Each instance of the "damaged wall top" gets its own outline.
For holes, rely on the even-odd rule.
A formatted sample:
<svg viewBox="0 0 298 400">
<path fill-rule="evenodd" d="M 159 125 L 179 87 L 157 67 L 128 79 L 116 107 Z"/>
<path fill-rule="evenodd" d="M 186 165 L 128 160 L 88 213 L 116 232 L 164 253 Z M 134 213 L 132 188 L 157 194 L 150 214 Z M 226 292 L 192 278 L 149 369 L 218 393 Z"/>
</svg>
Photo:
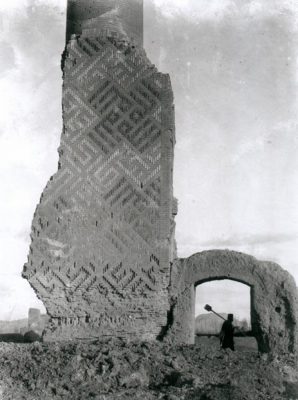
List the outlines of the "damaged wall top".
<svg viewBox="0 0 298 400">
<path fill-rule="evenodd" d="M 133 38 L 141 47 L 143 44 L 143 0 L 68 0 L 67 7 L 66 41 L 68 41 L 72 34 L 81 34 L 83 29 L 89 29 L 97 31 L 102 31 L 106 28 L 126 34 L 130 39 Z"/>
</svg>

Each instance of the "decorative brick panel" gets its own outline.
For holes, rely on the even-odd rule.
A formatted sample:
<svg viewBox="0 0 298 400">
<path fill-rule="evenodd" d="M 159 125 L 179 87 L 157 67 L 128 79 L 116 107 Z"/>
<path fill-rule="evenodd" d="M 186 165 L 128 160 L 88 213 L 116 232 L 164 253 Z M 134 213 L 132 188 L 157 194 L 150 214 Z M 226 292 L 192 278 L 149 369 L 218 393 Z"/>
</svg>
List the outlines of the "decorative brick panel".
<svg viewBox="0 0 298 400">
<path fill-rule="evenodd" d="M 107 30 L 92 36 L 88 30 L 79 37 L 73 35 L 63 56 L 63 117 L 64 125 L 59 152 L 59 169 L 49 182 L 43 193 L 33 219 L 30 252 L 23 274 L 45 305 L 49 314 L 52 318 L 45 335 L 48 340 L 108 335 L 129 338 L 155 339 L 165 324 L 169 307 L 168 293 L 170 266 L 175 254 L 173 210 L 177 209 L 173 202 L 172 183 L 174 128 L 173 97 L 169 77 L 158 72 L 146 57 L 144 51 L 126 38 Z"/>
</svg>

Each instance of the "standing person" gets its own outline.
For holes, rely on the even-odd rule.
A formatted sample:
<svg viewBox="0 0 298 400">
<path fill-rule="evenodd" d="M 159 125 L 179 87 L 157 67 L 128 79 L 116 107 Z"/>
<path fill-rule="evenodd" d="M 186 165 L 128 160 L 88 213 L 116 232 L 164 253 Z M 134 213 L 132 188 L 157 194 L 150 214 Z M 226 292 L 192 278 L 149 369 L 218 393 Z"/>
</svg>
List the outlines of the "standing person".
<svg viewBox="0 0 298 400">
<path fill-rule="evenodd" d="M 227 320 L 223 323 L 220 334 L 220 344 L 223 349 L 229 348 L 234 351 L 234 327 L 232 321 L 233 323 L 233 314 L 228 314 L 228 316 Z"/>
</svg>

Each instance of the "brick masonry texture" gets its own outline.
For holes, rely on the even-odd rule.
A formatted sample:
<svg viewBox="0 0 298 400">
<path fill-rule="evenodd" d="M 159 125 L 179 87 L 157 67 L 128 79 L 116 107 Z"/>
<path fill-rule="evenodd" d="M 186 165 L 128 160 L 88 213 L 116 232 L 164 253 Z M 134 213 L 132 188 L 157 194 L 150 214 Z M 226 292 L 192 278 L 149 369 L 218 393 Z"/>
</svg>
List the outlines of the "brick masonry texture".
<svg viewBox="0 0 298 400">
<path fill-rule="evenodd" d="M 59 152 L 59 169 L 49 182 L 42 195 L 34 216 L 32 227 L 30 253 L 23 273 L 47 308 L 51 321 L 44 336 L 45 340 L 60 340 L 79 337 L 117 336 L 127 338 L 155 339 L 166 324 L 169 307 L 168 290 L 170 275 L 170 266 L 175 254 L 174 231 L 174 217 L 176 206 L 172 192 L 174 125 L 173 96 L 169 77 L 158 72 L 147 58 L 144 51 L 120 32 L 110 31 L 106 28 L 102 31 L 85 30 L 80 36 L 72 36 L 63 57 L 63 117 L 64 125 Z"/>
<path fill-rule="evenodd" d="M 257 340 L 259 351 L 279 353 L 296 352 L 298 348 L 297 325 L 298 321 L 297 298 L 297 289 L 293 277 L 286 271 L 276 264 L 271 262 L 259 261 L 253 257 L 242 253 L 228 250 L 211 250 L 195 254 L 189 258 L 175 260 L 172 273 L 171 297 L 172 307 L 172 324 L 168 331 L 168 339 L 180 343 L 194 343 L 194 305 L 195 287 L 199 284 L 218 279 L 231 279 L 249 285 L 251 289 L 251 320 L 253 333 Z"/>
</svg>

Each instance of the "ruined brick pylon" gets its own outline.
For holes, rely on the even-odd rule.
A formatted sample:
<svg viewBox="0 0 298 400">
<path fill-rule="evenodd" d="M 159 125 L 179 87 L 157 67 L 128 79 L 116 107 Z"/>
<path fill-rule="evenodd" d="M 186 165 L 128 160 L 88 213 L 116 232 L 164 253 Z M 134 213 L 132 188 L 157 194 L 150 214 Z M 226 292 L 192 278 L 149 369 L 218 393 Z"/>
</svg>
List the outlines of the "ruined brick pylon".
<svg viewBox="0 0 298 400">
<path fill-rule="evenodd" d="M 58 171 L 47 184 L 33 218 L 30 252 L 23 274 L 44 304 L 51 319 L 44 335 L 44 340 L 57 340 L 111 336 L 151 340 L 158 337 L 167 323 L 167 313 L 170 309 L 168 289 L 170 278 L 170 266 L 175 254 L 174 231 L 174 216 L 176 208 L 172 187 L 174 132 L 173 96 L 169 76 L 158 72 L 147 58 L 142 47 L 142 0 L 68 0 L 67 44 L 62 58 L 63 80 L 63 129 L 59 151 Z"/>
</svg>

